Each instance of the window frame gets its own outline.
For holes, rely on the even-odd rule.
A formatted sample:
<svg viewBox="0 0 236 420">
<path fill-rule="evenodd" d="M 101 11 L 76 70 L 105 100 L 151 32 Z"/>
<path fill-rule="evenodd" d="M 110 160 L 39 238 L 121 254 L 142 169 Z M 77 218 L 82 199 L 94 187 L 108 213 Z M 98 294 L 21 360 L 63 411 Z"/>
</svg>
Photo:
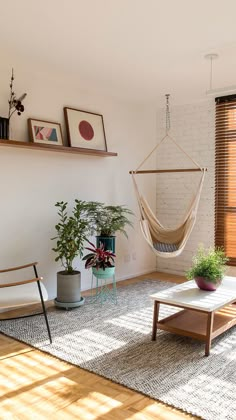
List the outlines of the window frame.
<svg viewBox="0 0 236 420">
<path fill-rule="evenodd" d="M 232 201 L 234 194 L 234 187 L 235 189 L 235 200 L 236 202 L 236 95 L 231 95 L 216 98 L 215 121 L 215 247 L 222 247 L 229 259 L 228 265 L 236 266 L 236 205 L 228 205 L 228 201 Z M 235 212 L 235 226 L 234 223 L 234 219 L 230 220 L 230 213 L 231 215 Z M 233 110 L 235 111 L 235 116 L 230 117 L 229 112 Z M 233 235 L 230 230 L 233 224 Z M 230 145 L 231 145 L 234 150 L 230 150 Z M 235 246 L 234 243 L 234 231 L 235 233 Z"/>
</svg>

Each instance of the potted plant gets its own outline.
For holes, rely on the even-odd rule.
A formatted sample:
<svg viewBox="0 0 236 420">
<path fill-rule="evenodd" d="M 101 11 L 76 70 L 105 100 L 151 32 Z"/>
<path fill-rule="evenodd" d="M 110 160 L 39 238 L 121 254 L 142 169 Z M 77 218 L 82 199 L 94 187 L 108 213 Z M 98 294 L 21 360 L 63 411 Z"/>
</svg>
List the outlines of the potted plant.
<svg viewBox="0 0 236 420">
<path fill-rule="evenodd" d="M 105 205 L 104 203 L 94 202 L 90 202 L 90 208 L 89 213 L 93 232 L 97 232 L 96 242 L 98 248 L 101 242 L 104 246 L 105 250 L 111 250 L 114 254 L 115 250 L 115 233 L 119 232 L 123 233 L 126 237 L 128 236 L 125 229 L 126 226 L 133 226 L 133 224 L 128 217 L 133 215 L 133 212 L 124 205 Z"/>
<path fill-rule="evenodd" d="M 226 264 L 228 260 L 222 248 L 210 248 L 206 250 L 202 245 L 198 249 L 197 254 L 193 258 L 193 264 L 191 268 L 187 271 L 186 276 L 189 280 L 194 279 L 199 288 L 205 290 L 212 291 L 216 290 L 221 283 L 223 278 L 226 271 Z"/>
<path fill-rule="evenodd" d="M 104 245 L 101 243 L 98 248 L 92 243 L 88 241 L 91 247 L 84 248 L 90 251 L 90 253 L 84 256 L 82 260 L 85 260 L 85 268 L 87 269 L 92 268 L 93 275 L 98 278 L 106 278 L 114 276 L 115 268 L 114 259 L 116 256 L 114 253 L 108 250 L 105 250 Z"/>
<path fill-rule="evenodd" d="M 74 266 L 74 259 L 78 256 L 82 257 L 84 245 L 84 242 L 89 234 L 90 230 L 90 226 L 87 216 L 87 203 L 80 200 L 75 200 L 75 205 L 71 214 L 69 217 L 67 210 L 68 203 L 62 201 L 55 204 L 58 209 L 59 222 L 55 226 L 57 234 L 52 240 L 56 240 L 56 245 L 53 249 L 57 254 L 55 261 L 60 261 L 65 270 L 57 272 L 57 297 L 55 301 L 56 306 L 64 307 L 66 309 L 79 306 L 84 303 L 84 298 L 81 297 L 81 273 Z"/>
</svg>

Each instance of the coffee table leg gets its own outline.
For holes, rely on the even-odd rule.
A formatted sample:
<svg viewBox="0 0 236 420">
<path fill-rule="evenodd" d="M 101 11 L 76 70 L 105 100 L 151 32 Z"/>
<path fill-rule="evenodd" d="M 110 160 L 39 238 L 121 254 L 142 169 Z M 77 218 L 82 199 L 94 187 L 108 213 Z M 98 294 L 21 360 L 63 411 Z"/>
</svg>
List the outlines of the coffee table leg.
<svg viewBox="0 0 236 420">
<path fill-rule="evenodd" d="M 205 356 L 209 356 L 210 352 L 211 342 L 212 331 L 214 318 L 214 312 L 210 312 L 209 314 L 208 312 L 207 323 L 206 339 L 205 350 Z"/>
<path fill-rule="evenodd" d="M 154 301 L 154 307 L 153 316 L 153 320 L 152 337 L 152 341 L 155 341 L 156 339 L 157 325 L 159 312 L 160 304 L 158 301 Z"/>
</svg>

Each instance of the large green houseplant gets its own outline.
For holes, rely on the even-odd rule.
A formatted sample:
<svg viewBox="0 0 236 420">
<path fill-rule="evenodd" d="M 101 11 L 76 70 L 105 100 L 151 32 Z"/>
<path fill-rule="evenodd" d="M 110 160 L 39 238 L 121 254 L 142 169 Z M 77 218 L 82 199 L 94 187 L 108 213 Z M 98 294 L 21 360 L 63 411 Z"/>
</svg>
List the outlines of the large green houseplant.
<svg viewBox="0 0 236 420">
<path fill-rule="evenodd" d="M 134 215 L 134 213 L 124 205 L 105 205 L 104 203 L 96 202 L 90 202 L 89 208 L 89 212 L 92 229 L 93 233 L 96 232 L 97 236 L 97 248 L 102 243 L 105 249 L 115 252 L 115 233 L 120 232 L 127 237 L 126 226 L 134 226 L 129 217 Z"/>
<path fill-rule="evenodd" d="M 57 272 L 57 297 L 55 300 L 55 305 L 67 308 L 79 306 L 84 303 L 84 299 L 81 296 L 81 274 L 74 265 L 74 261 L 77 256 L 82 257 L 84 247 L 84 243 L 90 231 L 90 225 L 87 213 L 88 204 L 84 201 L 80 200 L 75 200 L 75 205 L 70 216 L 67 209 L 68 203 L 62 201 L 55 204 L 58 209 L 59 222 L 55 226 L 57 234 L 52 240 L 56 240 L 56 244 L 53 248 L 53 250 L 57 255 L 54 261 L 60 261 L 65 270 Z"/>
<path fill-rule="evenodd" d="M 204 249 L 203 245 L 200 245 L 196 254 L 193 258 L 193 263 L 191 268 L 187 271 L 186 276 L 188 280 L 194 279 L 199 288 L 205 290 L 212 291 L 216 290 L 221 283 L 223 278 L 226 271 L 226 264 L 228 260 L 222 248 L 214 248 Z"/>
</svg>

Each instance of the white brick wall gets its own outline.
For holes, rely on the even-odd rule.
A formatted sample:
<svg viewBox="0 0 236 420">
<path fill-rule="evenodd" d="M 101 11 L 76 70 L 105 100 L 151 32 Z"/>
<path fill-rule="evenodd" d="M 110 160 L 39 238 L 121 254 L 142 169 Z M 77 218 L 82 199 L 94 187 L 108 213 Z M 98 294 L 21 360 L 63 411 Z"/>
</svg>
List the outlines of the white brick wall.
<svg viewBox="0 0 236 420">
<path fill-rule="evenodd" d="M 183 252 L 179 257 L 167 259 L 161 258 L 157 258 L 157 270 L 179 274 L 184 274 L 191 264 L 192 258 L 197 249 L 199 243 L 203 243 L 206 247 L 214 245 L 214 146 L 215 142 L 214 137 L 214 123 L 215 107 L 214 100 L 208 101 L 201 103 L 181 106 L 171 107 L 171 134 L 181 147 L 195 160 L 201 165 L 208 168 L 205 179 L 198 212 L 197 221 L 186 246 Z M 201 173 L 167 174 L 161 174 L 157 175 L 157 214 L 160 221 L 166 226 L 171 228 L 177 226 L 181 221 L 184 215 L 193 194 L 196 190 Z M 168 168 L 193 167 L 192 162 L 185 157 L 176 147 L 173 143 L 168 140 L 157 149 L 157 168 Z M 165 110 L 158 111 L 157 120 L 157 143 L 161 140 L 165 133 Z"/>
</svg>

